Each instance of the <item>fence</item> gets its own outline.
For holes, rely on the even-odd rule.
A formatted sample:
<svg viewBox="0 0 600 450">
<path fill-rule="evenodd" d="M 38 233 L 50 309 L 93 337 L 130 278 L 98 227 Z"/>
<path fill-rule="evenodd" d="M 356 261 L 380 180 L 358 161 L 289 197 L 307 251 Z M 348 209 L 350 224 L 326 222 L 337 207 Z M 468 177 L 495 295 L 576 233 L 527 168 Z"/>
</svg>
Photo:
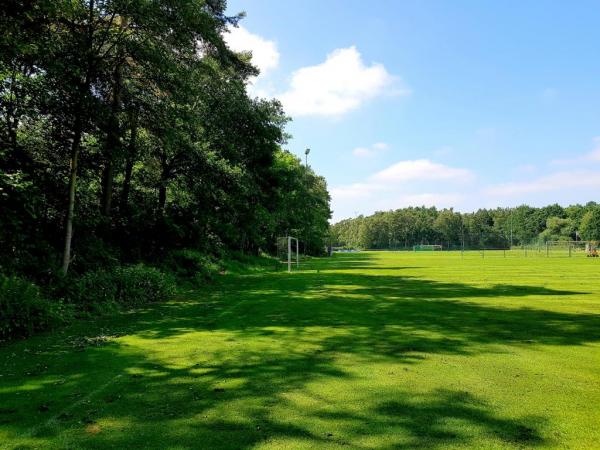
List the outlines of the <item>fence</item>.
<svg viewBox="0 0 600 450">
<path fill-rule="evenodd" d="M 586 257 L 589 253 L 589 243 L 584 241 L 572 242 L 550 242 L 520 246 L 507 249 L 502 249 L 486 248 L 466 250 L 459 250 L 462 256 L 499 257 L 529 257 Z"/>
<path fill-rule="evenodd" d="M 585 257 L 589 255 L 591 249 L 596 247 L 595 243 L 591 243 L 586 241 L 552 241 L 543 243 L 515 246 L 511 248 L 495 248 L 491 247 L 475 248 L 462 248 L 458 246 L 454 246 L 449 249 L 445 246 L 441 251 L 431 252 L 438 254 L 455 254 L 464 257 L 499 257 L 504 258 L 515 257 L 526 258 L 541 257 Z M 406 249 L 388 250 L 375 250 L 378 251 L 414 251 L 411 247 Z"/>
</svg>

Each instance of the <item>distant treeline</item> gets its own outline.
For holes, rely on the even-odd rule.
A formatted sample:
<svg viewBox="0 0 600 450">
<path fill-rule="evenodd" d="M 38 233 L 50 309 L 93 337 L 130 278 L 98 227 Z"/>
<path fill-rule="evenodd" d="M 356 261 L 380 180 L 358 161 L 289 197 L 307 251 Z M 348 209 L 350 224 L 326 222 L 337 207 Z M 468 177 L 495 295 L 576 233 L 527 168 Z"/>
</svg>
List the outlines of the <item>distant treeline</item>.
<svg viewBox="0 0 600 450">
<path fill-rule="evenodd" d="M 565 208 L 557 204 L 536 208 L 525 205 L 514 208 L 481 209 L 472 213 L 460 213 L 450 209 L 439 210 L 434 207 L 411 207 L 392 211 L 378 212 L 370 216 L 362 216 L 341 221 L 331 226 L 332 243 L 335 246 L 342 246 L 375 249 L 399 249 L 410 248 L 417 244 L 440 244 L 447 248 L 502 248 L 507 248 L 511 245 L 519 245 L 558 240 L 566 241 L 579 239 L 600 240 L 600 205 L 594 202 L 589 202 L 584 206 L 577 204 Z"/>
</svg>

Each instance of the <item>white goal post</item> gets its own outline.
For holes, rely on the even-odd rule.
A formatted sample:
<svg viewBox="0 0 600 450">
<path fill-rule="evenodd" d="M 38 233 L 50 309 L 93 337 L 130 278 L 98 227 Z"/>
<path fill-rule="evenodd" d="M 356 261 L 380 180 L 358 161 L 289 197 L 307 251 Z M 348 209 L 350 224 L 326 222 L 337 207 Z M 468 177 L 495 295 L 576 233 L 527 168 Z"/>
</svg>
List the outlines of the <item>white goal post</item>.
<svg viewBox="0 0 600 450">
<path fill-rule="evenodd" d="M 288 272 L 291 272 L 292 264 L 292 240 L 294 240 L 296 245 L 296 266 L 298 269 L 299 265 L 299 243 L 298 239 L 294 237 L 289 236 L 287 237 L 288 241 L 287 243 L 288 247 Z"/>
<path fill-rule="evenodd" d="M 566 255 L 570 256 L 580 254 L 589 254 L 591 245 L 590 241 L 546 241 L 543 245 L 542 249 L 545 250 L 546 256 L 562 256 Z"/>
<path fill-rule="evenodd" d="M 298 239 L 292 236 L 287 236 L 278 238 L 278 254 L 281 260 L 285 258 L 286 262 L 287 260 L 288 272 L 292 272 L 292 265 L 295 259 L 296 268 L 299 268 L 299 243 Z M 293 258 L 293 253 L 294 247 L 292 241 L 295 241 L 295 258 Z"/>
</svg>

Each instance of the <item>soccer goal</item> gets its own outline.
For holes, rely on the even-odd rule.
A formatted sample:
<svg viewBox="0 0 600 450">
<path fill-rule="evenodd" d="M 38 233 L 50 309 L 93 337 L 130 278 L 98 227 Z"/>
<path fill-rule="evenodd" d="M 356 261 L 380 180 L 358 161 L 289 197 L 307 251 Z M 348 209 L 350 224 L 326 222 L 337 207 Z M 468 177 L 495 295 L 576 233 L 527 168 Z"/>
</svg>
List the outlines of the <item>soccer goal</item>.
<svg viewBox="0 0 600 450">
<path fill-rule="evenodd" d="M 550 257 L 554 256 L 559 257 L 583 256 L 589 253 L 588 250 L 591 244 L 587 241 L 548 241 L 538 247 L 540 253 L 545 254 L 545 256 Z"/>
<path fill-rule="evenodd" d="M 279 260 L 284 263 L 287 263 L 288 272 L 292 272 L 292 267 L 294 263 L 297 269 L 299 268 L 299 242 L 297 238 L 290 236 L 286 236 L 277 238 L 277 252 Z"/>
<path fill-rule="evenodd" d="M 442 245 L 430 245 L 421 244 L 413 246 L 413 250 L 416 252 L 421 251 L 440 251 L 443 249 Z"/>
</svg>

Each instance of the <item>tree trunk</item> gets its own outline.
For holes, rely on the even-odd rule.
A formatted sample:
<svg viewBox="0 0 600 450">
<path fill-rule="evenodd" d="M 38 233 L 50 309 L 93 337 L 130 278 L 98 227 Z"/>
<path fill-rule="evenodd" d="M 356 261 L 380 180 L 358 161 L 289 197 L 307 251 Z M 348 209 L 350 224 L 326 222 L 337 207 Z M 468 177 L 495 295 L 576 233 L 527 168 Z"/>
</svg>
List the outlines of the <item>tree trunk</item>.
<svg viewBox="0 0 600 450">
<path fill-rule="evenodd" d="M 76 184 L 77 179 L 78 161 L 80 150 L 84 123 L 82 118 L 84 111 L 82 100 L 82 96 L 88 94 L 90 87 L 92 72 L 93 61 L 91 52 L 93 41 L 93 32 L 92 27 L 95 4 L 95 0 L 90 0 L 88 8 L 88 14 L 87 47 L 88 49 L 85 79 L 80 87 L 78 99 L 75 105 L 75 121 L 73 131 L 73 137 L 71 145 L 70 167 L 70 171 L 68 191 L 68 201 L 66 218 L 64 247 L 62 261 L 62 269 L 63 275 L 67 274 L 71 260 L 71 246 L 73 234 L 73 222 L 75 210 Z"/>
<path fill-rule="evenodd" d="M 103 175 L 102 211 L 105 216 L 110 216 L 111 210 L 114 180 L 114 160 L 117 150 L 121 143 L 121 129 L 118 115 L 121 111 L 122 101 L 123 77 L 123 67 L 125 55 L 122 46 L 118 46 L 118 61 L 114 69 L 113 76 L 111 114 L 108 123 L 106 153 L 106 164 Z M 125 17 L 120 17 L 120 28 L 122 32 L 127 26 L 128 21 Z"/>
<path fill-rule="evenodd" d="M 132 114 L 131 121 L 131 131 L 127 154 L 124 178 L 121 196 L 121 209 L 124 211 L 128 211 L 128 204 L 133 166 L 136 158 L 137 150 L 137 129 L 138 123 L 137 114 Z"/>
<path fill-rule="evenodd" d="M 161 173 L 159 185 L 158 211 L 161 216 L 164 211 L 166 205 L 167 193 L 167 185 L 170 178 L 171 172 L 169 165 L 167 161 L 166 155 L 162 154 L 160 159 L 161 161 Z"/>
<path fill-rule="evenodd" d="M 108 123 L 106 150 L 105 155 L 106 159 L 106 163 L 103 174 L 102 186 L 103 184 L 101 205 L 104 216 L 110 216 L 111 211 L 114 177 L 114 162 L 115 154 L 120 143 L 120 127 L 118 115 L 121 108 L 122 68 L 120 63 L 115 68 L 114 74 L 111 111 L 110 119 Z"/>
<path fill-rule="evenodd" d="M 67 274 L 71 260 L 71 245 L 73 233 L 73 223 L 75 203 L 76 184 L 78 161 L 81 141 L 82 129 L 81 119 L 78 116 L 76 120 L 73 139 L 71 147 L 70 170 L 68 193 L 68 204 L 66 220 L 66 226 L 64 248 L 62 262 L 62 268 L 63 276 Z"/>
<path fill-rule="evenodd" d="M 158 207 L 160 213 L 162 214 L 164 211 L 166 203 L 166 183 L 161 181 L 159 188 L 159 192 Z"/>
<path fill-rule="evenodd" d="M 111 159 L 107 160 L 106 165 L 103 172 L 102 181 L 102 189 L 101 210 L 103 215 L 108 217 L 110 215 L 112 200 L 112 196 L 114 172 L 112 159 L 111 155 Z"/>
</svg>

